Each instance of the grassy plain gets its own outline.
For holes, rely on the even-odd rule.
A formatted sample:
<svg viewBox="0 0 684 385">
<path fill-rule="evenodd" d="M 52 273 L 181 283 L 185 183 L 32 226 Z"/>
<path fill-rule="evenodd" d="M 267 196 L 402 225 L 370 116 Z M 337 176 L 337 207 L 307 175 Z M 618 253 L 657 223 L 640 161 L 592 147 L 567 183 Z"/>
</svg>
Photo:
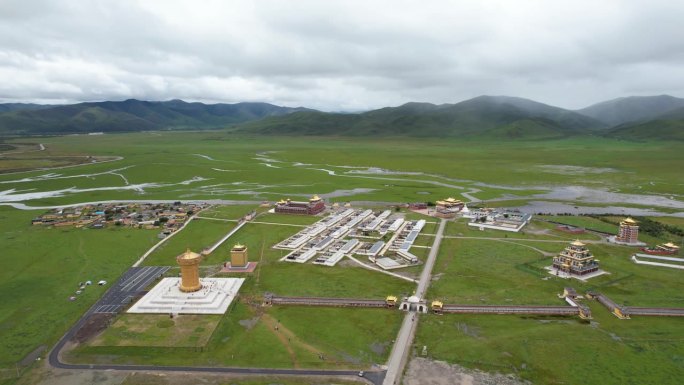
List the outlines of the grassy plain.
<svg viewBox="0 0 684 385">
<path fill-rule="evenodd" d="M 419 140 L 400 138 L 276 138 L 240 136 L 222 132 L 148 132 L 124 135 L 80 136 L 37 138 L 51 151 L 81 155 L 122 156 L 123 160 L 54 170 L 63 177 L 17 181 L 21 179 L 45 175 L 47 170 L 0 176 L 0 182 L 13 181 L 7 186 L 44 192 L 75 188 L 68 192 L 54 193 L 28 201 L 32 206 L 116 199 L 231 199 L 239 201 L 306 197 L 313 193 L 325 194 L 341 190 L 366 189 L 334 195 L 331 201 L 432 201 L 449 196 L 464 198 L 459 193 L 473 189 L 482 190 L 472 194 L 480 199 L 509 198 L 523 199 L 541 191 L 540 186 L 577 185 L 628 193 L 682 195 L 684 187 L 677 183 L 679 170 L 662 164 L 684 164 L 684 156 L 678 143 L 658 142 L 636 143 L 597 139 L 572 139 L 542 142 L 516 142 L 484 141 L 469 143 L 453 140 Z M 370 166 L 399 171 L 426 174 L 359 174 L 360 168 Z M 580 167 L 580 172 L 566 173 L 564 166 Z M 612 171 L 595 174 L 594 168 L 606 168 Z M 516 186 L 516 191 L 504 186 Z"/>
<path fill-rule="evenodd" d="M 227 316 L 223 317 L 208 343 L 201 347 L 133 347 L 84 345 L 69 353 L 69 360 L 76 362 L 103 362 L 169 365 L 195 365 L 293 368 L 365 368 L 374 363 L 383 363 L 386 359 L 401 321 L 401 313 L 383 309 L 358 309 L 324 308 L 290 307 L 275 307 L 264 309 L 241 303 L 234 304 Z"/>
<path fill-rule="evenodd" d="M 210 210 L 202 215 L 234 221 L 263 200 L 303 199 L 314 193 L 330 195 L 329 201 L 362 201 L 395 202 L 432 201 L 470 191 L 479 199 L 512 199 L 520 205 L 550 186 L 577 186 L 636 194 L 663 194 L 682 202 L 681 166 L 684 156 L 680 142 L 631 142 L 581 138 L 551 141 L 474 141 L 391 138 L 279 138 L 242 136 L 219 132 L 151 132 L 117 135 L 34 138 L 47 146 L 40 159 L 0 157 L 0 169 L 63 165 L 92 155 L 115 161 L 62 168 L 0 175 L 0 202 L 21 202 L 33 207 L 113 200 L 233 200 L 241 206 Z M 38 346 L 52 344 L 102 293 L 91 287 L 75 302 L 66 301 L 79 281 L 95 277 L 112 281 L 156 241 L 157 231 L 122 229 L 91 230 L 34 228 L 28 225 L 30 218 L 43 211 L 22 211 L 0 207 L 5 269 L 0 274 L 2 292 L 13 299 L 0 305 L 0 336 L 5 342 L 0 349 L 0 366 L 13 369 L 15 363 Z M 384 356 L 363 350 L 377 338 L 379 344 L 392 339 L 396 329 L 388 327 L 385 335 L 375 314 L 351 309 L 311 313 L 306 309 L 268 309 L 271 318 L 289 319 L 287 327 L 303 337 L 302 343 L 283 344 L 262 318 L 249 330 L 238 322 L 258 317 L 253 308 L 238 303 L 230 316 L 223 318 L 202 354 L 195 358 L 195 348 L 177 348 L 185 364 L 224 364 L 231 356 L 239 357 L 237 364 L 281 367 L 335 365 L 311 360 L 308 345 L 318 348 L 345 365 L 382 360 Z M 564 244 L 532 241 L 568 240 L 574 236 L 553 231 L 552 226 L 536 223 L 522 237 L 468 229 L 463 223 L 448 226 L 447 234 L 507 238 L 497 241 L 445 239 L 435 271 L 441 277 L 433 283 L 429 296 L 467 302 L 558 304 L 557 294 L 567 282 L 553 277 L 543 282 L 539 268 L 548 262 L 538 250 L 556 253 Z M 261 263 L 244 285 L 246 298 L 268 291 L 286 295 L 361 296 L 375 298 L 412 292 L 413 285 L 345 263 L 333 268 L 276 262 L 284 253 L 269 247 L 300 229 L 295 226 L 248 224 L 204 262 L 204 269 L 216 268 L 227 256 L 232 240 L 249 244 L 250 258 Z M 671 374 L 673 362 L 681 367 L 681 329 L 677 319 L 618 322 L 609 317 L 598 321 L 617 336 L 624 325 L 641 325 L 645 332 L 639 336 L 639 327 L 625 326 L 625 337 L 637 342 L 624 348 L 610 343 L 593 365 L 577 334 L 555 340 L 548 346 L 566 346 L 571 357 L 593 368 L 608 382 L 631 371 L 620 362 L 614 371 L 608 361 L 622 351 L 631 353 L 625 365 L 640 357 L 652 367 Z M 591 246 L 610 274 L 584 283 L 571 282 L 580 290 L 597 288 L 622 304 L 682 306 L 682 284 L 676 271 L 636 265 L 628 261 L 629 249 L 603 245 Z M 535 339 L 532 321 L 514 317 L 472 318 L 484 330 L 492 330 L 493 340 L 506 342 L 511 364 L 525 360 L 535 373 L 522 376 L 543 382 L 564 381 L 577 384 L 576 370 L 562 378 L 541 368 L 556 365 L 527 351 L 523 342 Z M 185 246 L 201 249 L 219 239 L 235 222 L 200 220 L 186 228 L 145 263 L 168 265 Z M 441 350 L 429 348 L 434 357 L 468 364 L 478 360 L 492 362 L 502 347 L 487 339 L 469 339 L 451 330 L 440 337 Z M 169 348 L 95 346 L 74 352 L 74 359 L 86 362 L 112 355 L 116 362 L 171 363 Z M 419 339 L 432 347 L 439 332 L 429 325 L 447 317 L 428 319 L 419 330 Z M 304 225 L 310 220 L 263 214 L 256 221 Z M 413 174 L 352 173 L 371 166 Z M 351 325 L 364 330 L 361 339 L 346 341 Z M 325 337 L 324 326 L 333 323 L 342 331 Z M 543 337 L 562 335 L 564 322 Z M 657 341 L 657 327 L 672 346 Z M 399 319 L 394 315 L 381 321 L 392 326 Z M 321 330 L 295 330 L 308 324 Z M 648 383 L 646 375 L 633 377 Z M 423 235 L 420 244 L 430 244 Z"/>
<path fill-rule="evenodd" d="M 684 337 L 682 333 L 682 320 L 651 317 L 634 318 L 628 321 L 619 320 L 593 301 L 591 306 L 594 319 L 590 322 L 570 318 L 462 315 L 445 315 L 441 317 L 423 317 L 414 343 L 419 347 L 426 346 L 429 357 L 487 371 L 512 373 L 535 384 L 604 384 L 609 385 L 678 384 L 681 378 L 684 353 Z"/>
<path fill-rule="evenodd" d="M 152 346 L 173 347 L 196 347 L 205 346 L 221 319 L 221 315 L 180 315 L 171 319 L 165 314 L 122 314 L 115 323 L 89 343 L 93 346 L 129 346 L 148 347 Z"/>
<path fill-rule="evenodd" d="M 30 219 L 44 211 L 22 211 L 0 205 L 0 237 L 3 249 L 0 259 L 4 267 L 0 273 L 0 290 L 6 300 L 0 302 L 0 338 L 3 342 L 0 346 L 0 367 L 12 368 L 30 352 L 42 345 L 50 346 L 103 294 L 107 287 L 97 286 L 88 286 L 75 302 L 67 299 L 76 293 L 79 282 L 102 279 L 112 282 L 148 248 L 156 241 L 156 231 L 113 227 L 101 230 L 68 228 L 50 228 L 31 226 Z"/>
<path fill-rule="evenodd" d="M 193 251 L 199 253 L 205 248 L 210 247 L 217 242 L 232 229 L 236 227 L 237 223 L 214 220 L 196 218 L 190 223 L 180 232 L 162 244 L 146 258 L 143 264 L 148 265 L 176 266 L 175 257 L 189 248 Z M 219 263 L 219 261 L 213 260 L 213 254 L 203 259 L 203 263 Z"/>
<path fill-rule="evenodd" d="M 674 318 L 636 317 L 628 321 L 619 320 L 596 302 L 589 302 L 595 320 L 588 322 L 573 318 L 463 315 L 446 315 L 442 317 L 423 317 L 415 342 L 418 347 L 427 346 L 429 357 L 483 370 L 515 374 L 534 383 L 670 384 L 678 383 L 677 377 L 682 373 L 684 339 L 682 320 Z M 557 278 L 546 273 L 542 268 L 551 264 L 551 257 L 543 253 L 557 253 L 566 245 L 550 239 L 541 239 L 527 230 L 526 234 L 493 240 L 482 238 L 444 240 L 433 272 L 436 276 L 429 290 L 428 297 L 442 299 L 447 303 L 557 305 L 564 303 L 555 296 L 566 286 L 573 286 L 580 294 L 590 290 L 598 290 L 617 302 L 629 306 L 684 307 L 683 284 L 678 270 L 637 265 L 629 260 L 634 248 L 591 242 L 588 247 L 600 261 L 602 269 L 611 273 L 584 282 Z M 592 222 L 592 218 L 580 218 L 576 225 Z"/>
</svg>

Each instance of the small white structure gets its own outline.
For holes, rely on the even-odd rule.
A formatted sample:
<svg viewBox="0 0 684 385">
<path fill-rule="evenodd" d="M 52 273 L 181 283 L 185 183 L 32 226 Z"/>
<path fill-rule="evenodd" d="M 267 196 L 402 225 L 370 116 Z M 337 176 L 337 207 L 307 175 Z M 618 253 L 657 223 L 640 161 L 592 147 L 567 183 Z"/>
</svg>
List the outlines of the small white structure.
<svg viewBox="0 0 684 385">
<path fill-rule="evenodd" d="M 428 313 L 428 307 L 426 301 L 414 295 L 407 298 L 404 298 L 401 303 L 399 309 L 403 311 L 415 311 L 421 313 Z"/>
<path fill-rule="evenodd" d="M 194 292 L 182 292 L 179 287 L 181 278 L 163 278 L 153 289 L 129 309 L 127 313 L 152 313 L 175 314 L 224 314 L 235 297 L 244 281 L 244 278 L 200 278 L 201 289 Z"/>
<path fill-rule="evenodd" d="M 468 216 L 473 219 L 467 225 L 477 227 L 481 230 L 485 228 L 513 232 L 518 232 L 526 225 L 530 222 L 533 215 L 529 214 L 511 211 L 501 211 L 497 209 L 486 208 L 473 211 Z"/>
</svg>

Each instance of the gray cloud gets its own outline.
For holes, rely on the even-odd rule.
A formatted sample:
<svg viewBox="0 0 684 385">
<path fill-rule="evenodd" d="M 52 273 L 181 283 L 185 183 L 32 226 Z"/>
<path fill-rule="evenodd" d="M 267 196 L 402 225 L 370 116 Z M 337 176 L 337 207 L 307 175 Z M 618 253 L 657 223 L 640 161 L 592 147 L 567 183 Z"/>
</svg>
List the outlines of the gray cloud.
<svg viewBox="0 0 684 385">
<path fill-rule="evenodd" d="M 669 1 L 472 1 L 229 1 L 69 1 L 5 0 L 0 5 L 0 101 L 32 101 L 54 103 L 133 98 L 160 100 L 176 98 L 212 102 L 263 101 L 286 105 L 302 105 L 325 110 L 360 110 L 415 101 L 450 103 L 483 94 L 520 96 L 575 109 L 598 101 L 626 95 L 671 94 L 684 97 L 684 16 L 684 3 Z"/>
</svg>

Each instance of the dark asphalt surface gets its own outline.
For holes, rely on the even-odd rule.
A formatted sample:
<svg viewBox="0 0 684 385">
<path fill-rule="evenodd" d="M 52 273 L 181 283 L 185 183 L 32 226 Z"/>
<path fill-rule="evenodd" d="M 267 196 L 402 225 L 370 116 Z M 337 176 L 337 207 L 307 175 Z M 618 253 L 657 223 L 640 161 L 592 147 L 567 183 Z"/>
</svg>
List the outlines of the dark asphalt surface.
<svg viewBox="0 0 684 385">
<path fill-rule="evenodd" d="M 290 369 L 244 368 L 222 367 L 167 366 L 143 365 L 74 364 L 70 364 L 61 362 L 59 355 L 64 346 L 70 341 L 91 315 L 98 313 L 98 309 L 107 310 L 107 306 L 120 306 L 119 310 L 130 301 L 131 296 L 141 293 L 151 283 L 168 269 L 168 267 L 132 267 L 123 274 L 107 291 L 100 300 L 93 305 L 67 332 L 58 342 L 49 353 L 48 362 L 53 367 L 61 369 L 92 370 L 148 371 L 169 372 L 192 372 L 273 375 L 328 376 L 358 376 L 359 371 L 351 370 L 324 370 Z M 386 371 L 364 371 L 364 377 L 374 384 L 378 385 L 382 384 Z"/>
<path fill-rule="evenodd" d="M 133 298 L 144 293 L 145 288 L 166 272 L 170 267 L 160 267 L 133 267 L 129 269 L 119 278 L 115 284 L 111 286 L 103 296 L 97 303 L 93 313 L 117 313 L 130 303 Z"/>
</svg>

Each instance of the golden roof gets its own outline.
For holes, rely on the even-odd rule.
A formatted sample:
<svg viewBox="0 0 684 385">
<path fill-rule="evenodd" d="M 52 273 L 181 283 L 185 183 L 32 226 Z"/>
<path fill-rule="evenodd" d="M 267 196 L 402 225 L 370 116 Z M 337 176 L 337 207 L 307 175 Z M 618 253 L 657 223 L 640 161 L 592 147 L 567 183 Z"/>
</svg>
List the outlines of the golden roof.
<svg viewBox="0 0 684 385">
<path fill-rule="evenodd" d="M 627 218 L 622 222 L 630 225 L 633 225 L 637 223 L 636 221 L 629 217 Z"/>
<path fill-rule="evenodd" d="M 246 246 L 238 242 L 238 243 L 233 246 L 233 249 L 245 249 L 246 247 Z"/>
<path fill-rule="evenodd" d="M 282 199 L 277 203 L 280 204 L 286 204 L 287 202 L 283 199 Z"/>
<path fill-rule="evenodd" d="M 395 302 L 397 301 L 397 297 L 395 296 L 390 296 L 392 295 L 386 297 L 386 299 L 387 302 Z"/>
<path fill-rule="evenodd" d="M 202 256 L 199 254 L 191 251 L 190 248 L 187 248 L 185 252 L 177 257 L 177 259 L 189 260 L 190 259 L 200 258 Z"/>
<path fill-rule="evenodd" d="M 578 240 L 576 240 L 572 242 L 571 245 L 580 247 L 585 246 L 585 244 Z"/>
<path fill-rule="evenodd" d="M 310 201 L 317 201 L 321 199 L 318 195 L 313 195 L 311 199 L 310 197 Z"/>
<path fill-rule="evenodd" d="M 440 301 L 436 300 L 432 302 L 431 305 L 433 308 L 436 307 L 442 307 L 443 305 L 444 304 Z"/>
<path fill-rule="evenodd" d="M 669 243 L 665 243 L 663 246 L 670 248 L 680 249 L 678 248 L 680 247 L 676 245 L 671 242 L 667 242 Z"/>
</svg>

